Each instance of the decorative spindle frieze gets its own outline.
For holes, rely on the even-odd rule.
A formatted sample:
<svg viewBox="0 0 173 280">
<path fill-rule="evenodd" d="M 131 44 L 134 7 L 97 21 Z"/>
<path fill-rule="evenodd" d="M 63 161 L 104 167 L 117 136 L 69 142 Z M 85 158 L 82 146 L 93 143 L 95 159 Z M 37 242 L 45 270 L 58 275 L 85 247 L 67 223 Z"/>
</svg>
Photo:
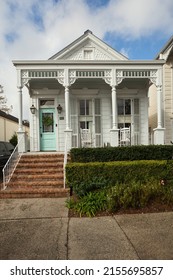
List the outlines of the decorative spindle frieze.
<svg viewBox="0 0 173 280">
<path fill-rule="evenodd" d="M 66 77 L 66 81 L 68 78 L 69 85 L 72 85 L 76 80 L 81 78 L 84 79 L 90 78 L 95 79 L 99 78 L 104 79 L 104 80 L 107 84 L 111 85 L 114 78 L 111 69 L 101 70 L 103 69 L 97 70 L 75 70 L 73 69 L 68 71 L 68 77 Z M 57 79 L 60 84 L 65 85 L 65 70 L 63 69 L 60 69 L 56 70 L 23 70 L 21 71 L 21 75 L 22 87 L 28 83 L 30 79 L 48 79 L 52 78 Z M 117 85 L 121 83 L 123 79 L 127 78 L 129 79 L 148 78 L 153 84 L 157 84 L 158 74 L 158 70 L 147 70 L 149 69 L 131 70 L 124 69 L 120 70 L 118 68 L 115 72 L 116 84 Z"/>
<path fill-rule="evenodd" d="M 136 78 L 134 79 L 142 78 L 146 78 L 150 79 L 152 83 L 156 84 L 157 78 L 157 72 L 159 71 L 155 70 L 117 70 L 116 73 L 116 78 L 117 84 L 119 84 L 121 83 L 123 79 L 128 78 Z"/>
<path fill-rule="evenodd" d="M 99 78 L 104 79 L 106 83 L 111 84 L 112 76 L 112 71 L 110 70 L 70 70 L 69 73 L 69 81 L 70 85 L 72 84 L 77 80 L 75 79 L 86 78 Z"/>
<path fill-rule="evenodd" d="M 41 79 L 56 78 L 60 84 L 64 84 L 64 70 L 62 69 L 58 70 L 22 70 L 21 73 L 22 86 L 26 85 L 29 81 L 29 80 L 34 79 Z"/>
</svg>

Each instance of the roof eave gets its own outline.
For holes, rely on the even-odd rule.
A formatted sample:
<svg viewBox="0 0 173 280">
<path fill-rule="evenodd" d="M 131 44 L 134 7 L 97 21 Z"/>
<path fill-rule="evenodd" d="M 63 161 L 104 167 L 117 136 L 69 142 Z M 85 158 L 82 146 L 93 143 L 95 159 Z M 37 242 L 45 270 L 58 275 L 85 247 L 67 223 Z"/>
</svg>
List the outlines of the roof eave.
<svg viewBox="0 0 173 280">
<path fill-rule="evenodd" d="M 20 66 L 27 66 L 46 65 L 70 65 L 68 66 L 75 65 L 163 65 L 165 62 L 164 58 L 159 60 L 115 60 L 99 60 L 95 61 L 91 60 L 49 60 L 13 60 L 12 62 L 15 67 Z"/>
</svg>

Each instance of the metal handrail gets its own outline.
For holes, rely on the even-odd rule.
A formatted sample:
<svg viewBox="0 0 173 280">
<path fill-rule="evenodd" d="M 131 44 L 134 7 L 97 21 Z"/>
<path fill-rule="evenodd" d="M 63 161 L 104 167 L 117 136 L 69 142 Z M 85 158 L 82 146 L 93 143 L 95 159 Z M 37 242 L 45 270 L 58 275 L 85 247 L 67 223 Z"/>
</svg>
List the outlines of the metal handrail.
<svg viewBox="0 0 173 280">
<path fill-rule="evenodd" d="M 12 153 L 4 167 L 2 171 L 3 173 L 3 190 L 5 190 L 7 186 L 7 185 L 11 178 L 18 163 L 23 153 L 24 152 L 19 153 L 18 148 L 21 143 L 21 142 L 23 139 L 23 137 L 21 137 L 18 142 L 18 143 L 14 149 Z"/>
</svg>

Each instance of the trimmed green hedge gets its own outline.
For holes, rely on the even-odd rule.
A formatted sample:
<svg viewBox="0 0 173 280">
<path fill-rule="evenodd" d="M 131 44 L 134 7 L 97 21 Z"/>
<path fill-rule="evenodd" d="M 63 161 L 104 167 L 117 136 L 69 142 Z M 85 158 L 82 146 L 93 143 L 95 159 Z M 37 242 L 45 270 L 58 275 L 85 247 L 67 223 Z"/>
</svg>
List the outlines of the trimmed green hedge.
<svg viewBox="0 0 173 280">
<path fill-rule="evenodd" d="M 95 148 L 75 148 L 71 149 L 70 153 L 71 155 L 71 161 L 74 162 L 105 162 L 116 161 L 149 160 L 168 160 L 173 158 L 173 145 L 148 145 L 144 146 L 133 146 L 117 147 Z"/>
<path fill-rule="evenodd" d="M 139 182 L 146 185 L 149 181 L 158 180 L 158 182 L 163 178 L 169 181 L 173 179 L 173 160 L 158 160 L 160 161 L 152 160 L 139 160 L 141 161 L 113 162 L 109 162 L 75 163 L 70 163 L 66 165 L 66 176 L 67 184 L 71 187 L 76 194 L 80 196 L 84 195 L 89 192 L 97 189 L 101 189 L 105 187 L 109 187 L 113 186 L 117 184 L 122 184 L 132 182 Z"/>
</svg>

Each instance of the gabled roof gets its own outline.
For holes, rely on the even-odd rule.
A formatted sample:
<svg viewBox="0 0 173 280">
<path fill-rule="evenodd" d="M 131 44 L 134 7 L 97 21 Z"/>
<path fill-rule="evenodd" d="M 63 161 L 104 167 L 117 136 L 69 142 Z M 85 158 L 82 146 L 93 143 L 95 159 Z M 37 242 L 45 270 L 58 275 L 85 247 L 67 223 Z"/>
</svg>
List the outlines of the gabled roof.
<svg viewBox="0 0 173 280">
<path fill-rule="evenodd" d="M 84 32 L 85 33 L 66 47 L 48 59 L 51 60 L 128 60 L 128 58 L 123 55 L 98 38 L 89 30 L 88 30 Z"/>
<path fill-rule="evenodd" d="M 172 36 L 160 51 L 155 58 L 156 59 L 163 59 L 167 60 L 167 59 L 169 55 L 173 49 L 173 36 Z"/>
</svg>

